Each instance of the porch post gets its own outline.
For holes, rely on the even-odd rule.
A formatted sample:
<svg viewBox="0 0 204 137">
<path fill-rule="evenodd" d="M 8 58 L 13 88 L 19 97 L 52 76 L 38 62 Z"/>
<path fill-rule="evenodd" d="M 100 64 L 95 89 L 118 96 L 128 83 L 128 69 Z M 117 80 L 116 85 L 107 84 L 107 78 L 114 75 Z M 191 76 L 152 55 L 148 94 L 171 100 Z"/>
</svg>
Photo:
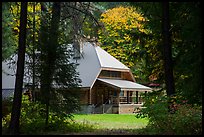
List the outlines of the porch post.
<svg viewBox="0 0 204 137">
<path fill-rule="evenodd" d="M 129 104 L 129 92 L 131 91 L 127 91 L 127 104 Z"/>
<path fill-rule="evenodd" d="M 120 97 L 119 96 L 120 92 L 117 92 L 117 103 L 119 106 L 120 102 Z"/>
<path fill-rule="evenodd" d="M 139 100 L 138 98 L 140 105 L 142 101 L 141 95 L 141 93 L 140 91 Z"/>
<path fill-rule="evenodd" d="M 136 104 L 138 104 L 138 91 L 136 91 Z"/>
</svg>

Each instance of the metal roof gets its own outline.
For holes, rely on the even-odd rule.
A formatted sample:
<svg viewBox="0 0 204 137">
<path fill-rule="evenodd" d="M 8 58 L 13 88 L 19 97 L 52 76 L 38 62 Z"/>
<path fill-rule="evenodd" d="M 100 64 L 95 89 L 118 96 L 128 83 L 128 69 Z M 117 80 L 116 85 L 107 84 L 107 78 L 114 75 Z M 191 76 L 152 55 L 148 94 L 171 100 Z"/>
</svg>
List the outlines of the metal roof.
<svg viewBox="0 0 204 137">
<path fill-rule="evenodd" d="M 117 79 L 107 79 L 97 78 L 97 80 L 104 82 L 104 83 L 112 86 L 113 87 L 117 88 L 121 90 L 137 91 L 152 91 L 152 89 L 143 85 L 130 81 Z"/>
<path fill-rule="evenodd" d="M 79 77 L 82 81 L 81 86 L 84 87 L 91 87 L 93 84 L 95 80 L 100 72 L 100 68 L 101 68 L 96 52 L 95 47 L 93 44 L 88 43 L 84 43 L 83 46 L 82 57 L 79 59 L 71 59 L 71 62 L 77 62 L 78 66 L 76 71 L 79 72 Z"/>
<path fill-rule="evenodd" d="M 81 86 L 82 87 L 92 88 L 98 76 L 103 68 L 107 68 L 121 70 L 126 70 L 130 72 L 131 73 L 130 69 L 123 64 L 100 47 L 95 45 L 94 43 L 86 42 L 83 43 L 82 52 L 82 57 L 78 59 L 71 58 L 70 60 L 71 62 L 75 62 L 78 64 L 77 68 L 77 72 L 79 72 L 79 77 L 82 81 Z M 15 73 L 9 68 L 8 67 L 6 60 L 5 62 L 2 62 L 2 89 L 14 88 L 15 86 Z M 24 81 L 28 83 L 32 83 L 32 80 L 30 79 L 26 79 L 24 76 Z M 132 85 L 131 86 L 134 84 L 129 84 L 132 82 L 127 83 L 128 82 L 123 82 L 121 86 L 126 83 L 128 85 Z M 10 74 L 11 74 L 12 72 L 13 76 L 4 74 L 6 73 L 3 72 L 5 71 Z M 73 44 L 68 44 L 68 48 L 73 48 L 72 45 Z M 15 60 L 17 60 L 17 55 L 15 55 Z M 26 57 L 26 61 L 28 59 L 27 55 Z M 17 66 L 13 67 L 16 68 L 16 67 Z M 26 68 L 25 71 L 27 71 Z"/>
<path fill-rule="evenodd" d="M 83 45 L 82 57 L 81 58 L 76 60 L 72 58 L 72 62 L 77 61 L 78 65 L 77 70 L 79 72 L 79 76 L 82 81 L 81 86 L 84 87 L 89 87 L 91 88 L 95 82 L 102 68 L 107 68 L 122 69 L 129 70 L 129 68 L 112 56 L 100 47 L 95 45 L 94 43 L 85 42 Z"/>
<path fill-rule="evenodd" d="M 18 55 L 16 54 L 13 55 L 9 58 L 3 61 L 2 62 L 2 89 L 14 89 L 15 87 L 16 72 L 17 64 L 17 59 Z M 28 83 L 32 83 L 32 79 L 28 77 L 24 76 L 23 83 L 24 81 L 24 84 Z M 31 70 L 28 69 L 28 65 L 25 63 L 24 72 L 24 74 L 29 74 Z M 26 53 L 25 56 L 25 62 L 27 62 L 31 61 L 30 60 L 28 55 Z"/>
<path fill-rule="evenodd" d="M 110 68 L 121 69 L 125 69 L 129 70 L 129 68 L 119 61 L 104 50 L 102 48 L 98 46 L 97 47 L 96 45 L 95 50 L 97 54 L 97 56 L 99 60 L 100 64 L 102 68 Z"/>
</svg>

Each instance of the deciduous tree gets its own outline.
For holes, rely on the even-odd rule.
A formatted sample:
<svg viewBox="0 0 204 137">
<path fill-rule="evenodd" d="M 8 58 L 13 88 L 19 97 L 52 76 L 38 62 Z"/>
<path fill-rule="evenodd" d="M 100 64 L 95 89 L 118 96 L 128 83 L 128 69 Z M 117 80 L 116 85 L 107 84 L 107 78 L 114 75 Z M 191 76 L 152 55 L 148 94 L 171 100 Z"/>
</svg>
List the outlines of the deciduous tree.
<svg viewBox="0 0 204 137">
<path fill-rule="evenodd" d="M 103 13 L 100 20 L 104 25 L 104 28 L 99 31 L 99 40 L 101 43 L 103 48 L 113 56 L 115 57 L 133 70 L 133 74 L 134 73 L 137 80 L 138 80 L 138 76 L 140 72 L 134 70 L 137 70 L 136 66 L 140 66 L 138 64 L 142 62 L 142 59 L 145 54 L 143 54 L 147 51 L 143 50 L 148 46 L 144 39 L 146 35 L 151 33 L 151 31 L 147 28 L 145 28 L 145 23 L 149 20 L 143 16 L 140 12 L 139 10 L 129 6 L 124 7 L 120 6 L 112 9 L 110 9 Z"/>
</svg>

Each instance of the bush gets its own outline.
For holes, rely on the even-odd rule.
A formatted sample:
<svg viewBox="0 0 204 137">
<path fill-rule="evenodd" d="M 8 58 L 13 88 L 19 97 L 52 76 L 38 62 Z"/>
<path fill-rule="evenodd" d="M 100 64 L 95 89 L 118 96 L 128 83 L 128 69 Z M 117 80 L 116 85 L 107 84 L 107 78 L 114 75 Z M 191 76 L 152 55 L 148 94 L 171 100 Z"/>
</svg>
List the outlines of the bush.
<svg viewBox="0 0 204 137">
<path fill-rule="evenodd" d="M 149 124 L 148 122 L 147 130 L 152 132 L 152 134 L 158 134 L 179 135 L 198 135 L 202 133 L 202 106 L 187 104 L 187 101 L 183 98 L 181 96 L 177 95 L 170 97 L 165 96 L 162 92 L 157 92 L 159 93 L 152 93 L 147 95 L 144 106 L 147 107 L 140 112 L 144 115 L 148 115 L 149 119 Z"/>
<path fill-rule="evenodd" d="M 94 126 L 86 123 L 76 123 L 71 119 L 70 114 L 64 117 L 60 115 L 60 116 L 53 112 L 50 112 L 49 115 L 49 123 L 46 127 L 45 124 L 45 106 L 39 102 L 30 102 L 27 96 L 23 96 L 22 100 L 22 104 L 20 120 L 20 130 L 21 134 L 49 134 L 50 132 L 56 134 L 56 133 L 71 132 L 91 131 L 95 129 Z M 8 129 L 10 120 L 11 118 L 11 113 L 9 113 L 9 114 L 3 117 L 2 120 L 2 134 L 6 134 L 6 130 Z"/>
<path fill-rule="evenodd" d="M 8 114 L 2 118 L 2 134 L 6 134 L 7 130 L 9 126 L 9 124 L 11 117 L 11 113 Z"/>
<path fill-rule="evenodd" d="M 172 118 L 174 125 L 173 123 L 172 127 L 174 130 L 174 132 L 180 135 L 198 135 L 202 133 L 202 107 L 200 107 L 196 105 L 183 104 L 178 106 L 178 109 L 173 116 L 173 118 Z"/>
<path fill-rule="evenodd" d="M 6 116 L 10 113 L 11 113 L 12 102 L 11 99 L 3 99 L 2 102 L 2 118 Z"/>
</svg>

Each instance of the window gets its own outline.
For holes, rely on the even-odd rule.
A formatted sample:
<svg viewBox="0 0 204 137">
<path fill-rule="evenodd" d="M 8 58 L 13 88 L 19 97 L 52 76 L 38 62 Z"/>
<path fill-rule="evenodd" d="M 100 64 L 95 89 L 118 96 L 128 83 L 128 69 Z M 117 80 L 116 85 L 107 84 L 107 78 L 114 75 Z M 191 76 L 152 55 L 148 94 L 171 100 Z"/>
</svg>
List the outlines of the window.
<svg viewBox="0 0 204 137">
<path fill-rule="evenodd" d="M 117 93 L 118 92 L 114 91 L 113 96 L 117 96 Z"/>
<path fill-rule="evenodd" d="M 120 92 L 119 96 L 123 97 L 124 95 L 124 91 L 120 91 Z"/>
<path fill-rule="evenodd" d="M 101 74 L 99 75 L 102 77 L 108 77 L 121 78 L 121 72 L 119 71 L 114 71 L 102 70 Z"/>
</svg>

